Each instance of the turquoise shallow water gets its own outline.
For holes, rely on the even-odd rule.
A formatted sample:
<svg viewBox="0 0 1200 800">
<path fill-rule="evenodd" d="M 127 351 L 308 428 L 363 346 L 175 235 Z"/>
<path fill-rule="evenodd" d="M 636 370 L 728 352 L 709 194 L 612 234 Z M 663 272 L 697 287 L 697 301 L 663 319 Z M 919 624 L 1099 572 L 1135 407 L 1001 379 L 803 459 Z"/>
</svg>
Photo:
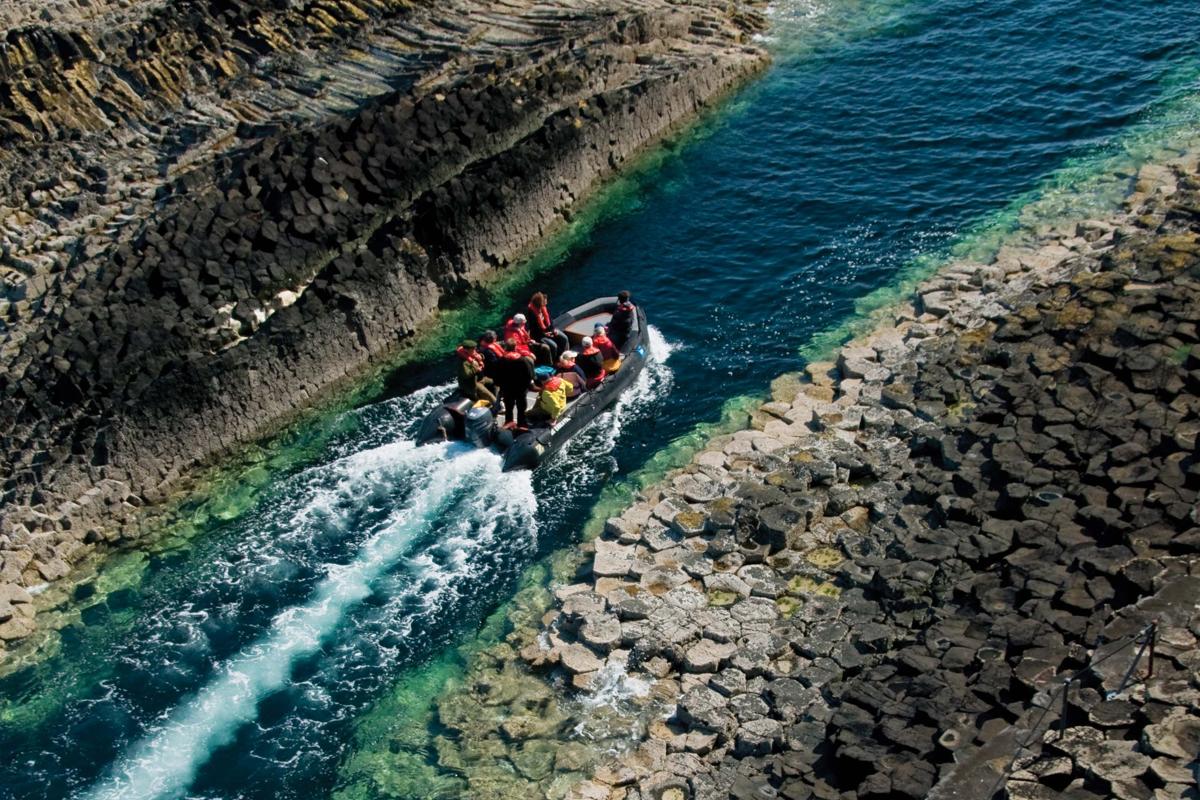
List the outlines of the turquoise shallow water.
<svg viewBox="0 0 1200 800">
<path fill-rule="evenodd" d="M 424 666 L 473 636 L 484 618 L 511 595 L 524 568 L 574 539 L 601 491 L 675 445 L 700 422 L 714 420 L 729 398 L 763 392 L 773 375 L 799 367 L 798 351 L 854 314 L 860 299 L 952 249 L 987 245 L 1031 205 L 1045 218 L 1099 212 L 1128 184 L 1131 165 L 1197 130 L 1198 5 L 1190 1 L 1099 2 L 1083 0 L 932 0 L 922 3 L 814 0 L 775 7 L 777 66 L 696 132 L 610 194 L 598 225 L 579 232 L 553 270 L 533 282 L 550 292 L 555 309 L 622 285 L 633 290 L 652 316 L 659 360 L 641 382 L 639 395 L 582 436 L 556 463 L 534 475 L 501 475 L 494 456 L 444 448 L 414 450 L 409 420 L 436 397 L 450 366 L 444 359 L 407 365 L 388 378 L 384 397 L 300 431 L 211 503 L 196 506 L 189 532 L 148 554 L 126 554 L 77 594 L 79 612 L 51 656 L 0 681 L 0 797 L 321 797 L 339 785 L 339 770 L 365 742 L 358 723 L 397 682 L 437 691 Z M 417 759 L 425 757 L 420 729 L 407 738 Z"/>
</svg>

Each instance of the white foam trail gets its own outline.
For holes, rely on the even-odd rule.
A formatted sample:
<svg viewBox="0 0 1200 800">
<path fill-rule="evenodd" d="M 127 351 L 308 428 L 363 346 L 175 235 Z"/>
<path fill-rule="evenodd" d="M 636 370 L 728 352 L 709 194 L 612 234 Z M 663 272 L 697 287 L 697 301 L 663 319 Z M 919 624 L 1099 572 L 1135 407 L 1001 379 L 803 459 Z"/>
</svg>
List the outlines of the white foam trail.
<svg viewBox="0 0 1200 800">
<path fill-rule="evenodd" d="M 395 397 L 345 412 L 361 422 L 361 430 L 331 449 L 335 456 L 347 456 L 368 447 L 396 439 L 399 434 L 406 432 L 415 433 L 425 415 L 437 405 L 448 395 L 455 384 L 451 382 L 424 387 L 406 395 Z"/>
<path fill-rule="evenodd" d="M 631 386 L 621 395 L 611 411 L 602 416 L 602 427 L 605 432 L 603 447 L 597 449 L 604 452 L 610 451 L 614 448 L 626 421 L 635 417 L 645 408 L 654 404 L 662 397 L 669 393 L 674 383 L 674 374 L 665 364 L 678 346 L 671 344 L 655 326 L 648 326 L 647 331 L 648 358 L 645 367 Z"/>
<path fill-rule="evenodd" d="M 500 473 L 498 457 L 489 452 L 439 446 L 417 448 L 410 442 L 398 442 L 351 456 L 336 464 L 344 477 L 336 489 L 322 491 L 296 516 L 301 517 L 345 489 L 345 481 L 371 480 L 381 470 L 409 469 L 413 485 L 420 487 L 362 546 L 357 556 L 348 564 L 331 566 L 307 603 L 287 609 L 276 616 L 267 635 L 225 663 L 212 680 L 191 699 L 175 707 L 158 727 L 132 746 L 110 776 L 82 796 L 91 800 L 177 797 L 186 791 L 197 771 L 215 749 L 231 741 L 239 726 L 255 719 L 258 701 L 285 684 L 295 660 L 316 650 L 323 639 L 333 632 L 348 610 L 370 594 L 374 583 L 403 557 L 413 540 L 457 512 L 447 504 L 468 487 L 471 518 L 484 509 L 495 519 L 507 513 L 531 519 L 535 502 L 528 475 Z M 457 531 L 464 531 L 467 524 L 460 519 Z"/>
<path fill-rule="evenodd" d="M 614 708 L 626 701 L 645 697 L 650 693 L 651 685 L 645 680 L 629 675 L 624 665 L 610 660 L 598 672 L 592 682 L 592 687 L 589 692 L 581 701 L 584 706 L 589 708 L 606 707 Z"/>
<path fill-rule="evenodd" d="M 572 495 L 580 491 L 587 491 L 598 474 L 615 469 L 617 461 L 611 456 L 626 423 L 638 419 L 649 409 L 656 407 L 671 390 L 675 377 L 666 362 L 680 346 L 669 342 L 655 326 L 648 326 L 647 333 L 648 356 L 645 366 L 634 382 L 624 391 L 610 410 L 600 415 L 567 443 L 562 451 L 543 468 L 543 473 L 551 473 L 557 496 Z"/>
</svg>

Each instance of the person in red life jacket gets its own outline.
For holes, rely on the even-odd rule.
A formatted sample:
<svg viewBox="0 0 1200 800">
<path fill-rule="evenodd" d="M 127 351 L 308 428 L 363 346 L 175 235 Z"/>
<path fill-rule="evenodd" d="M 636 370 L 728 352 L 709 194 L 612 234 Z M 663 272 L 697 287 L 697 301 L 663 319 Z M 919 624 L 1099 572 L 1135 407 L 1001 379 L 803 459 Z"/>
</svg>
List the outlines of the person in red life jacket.
<svg viewBox="0 0 1200 800">
<path fill-rule="evenodd" d="M 491 404 L 495 404 L 496 398 L 491 389 L 492 381 L 484 375 L 485 365 L 483 356 L 477 351 L 477 342 L 470 340 L 466 340 L 456 349 L 456 354 L 460 360 L 457 373 L 459 394 L 475 401 L 484 400 Z"/>
<path fill-rule="evenodd" d="M 526 317 L 522 314 L 516 314 L 506 322 L 503 333 L 505 340 L 512 340 L 516 345 L 518 352 L 528 352 L 530 349 L 531 337 L 526 325 Z"/>
<path fill-rule="evenodd" d="M 581 342 L 582 348 L 576 362 L 582 369 L 588 381 L 587 388 L 591 389 L 596 387 L 604 380 L 606 373 L 603 367 L 603 357 L 599 349 L 595 346 L 591 337 L 584 337 Z"/>
<path fill-rule="evenodd" d="M 534 376 L 533 366 L 530 360 L 518 352 L 516 342 L 507 338 L 503 344 L 504 356 L 497 364 L 496 370 L 500 401 L 504 406 L 505 427 L 511 426 L 515 409 L 517 425 L 522 428 L 527 427 L 526 413 L 527 393 Z"/>
<path fill-rule="evenodd" d="M 542 292 L 536 292 L 531 298 L 527 308 L 529 312 L 528 321 L 528 329 L 533 340 L 546 343 L 551 349 L 554 358 L 565 351 L 569 345 L 567 335 L 553 327 L 552 317 L 548 305 L 548 296 Z"/>
<path fill-rule="evenodd" d="M 491 330 L 487 330 L 481 336 L 479 341 L 480 351 L 485 361 L 485 365 L 490 365 L 494 360 L 504 357 L 504 351 L 502 343 L 498 339 L 497 334 Z"/>
<path fill-rule="evenodd" d="M 504 355 L 503 347 L 494 331 L 488 330 L 480 336 L 478 352 L 482 355 L 485 365 L 485 374 L 496 384 L 496 365 Z"/>
<path fill-rule="evenodd" d="M 619 350 L 607 334 L 605 326 L 601 324 L 597 324 L 594 328 L 594 332 L 591 338 L 594 345 L 600 350 L 603 360 L 607 361 L 611 359 L 620 359 L 620 354 Z"/>
<path fill-rule="evenodd" d="M 631 301 L 630 291 L 620 291 L 617 296 L 618 302 L 608 326 L 608 336 L 618 350 L 623 347 L 632 332 L 636 315 L 636 307 Z"/>
<path fill-rule="evenodd" d="M 505 340 L 511 339 L 516 343 L 517 351 L 533 358 L 540 364 L 551 365 L 554 360 L 549 346 L 543 342 L 533 340 L 526 326 L 526 316 L 518 312 L 506 324 L 504 331 Z"/>
</svg>

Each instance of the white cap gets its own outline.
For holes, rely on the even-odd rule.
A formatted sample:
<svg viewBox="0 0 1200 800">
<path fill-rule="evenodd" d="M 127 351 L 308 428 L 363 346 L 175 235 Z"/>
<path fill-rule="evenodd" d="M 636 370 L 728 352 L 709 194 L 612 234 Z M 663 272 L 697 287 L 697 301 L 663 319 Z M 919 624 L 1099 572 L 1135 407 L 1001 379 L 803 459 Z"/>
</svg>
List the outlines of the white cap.
<svg viewBox="0 0 1200 800">
<path fill-rule="evenodd" d="M 585 348 L 592 346 L 593 342 L 592 337 L 583 337 L 581 341 L 582 346 Z"/>
<path fill-rule="evenodd" d="M 594 334 L 606 334 L 606 328 L 602 323 L 597 323 L 594 327 Z"/>
<path fill-rule="evenodd" d="M 567 360 L 572 360 L 578 357 L 578 353 L 573 350 L 566 350 L 561 354 L 561 358 Z"/>
<path fill-rule="evenodd" d="M 522 323 L 526 322 L 526 317 L 522 313 L 518 313 L 513 316 L 513 321 L 517 323 Z"/>
</svg>

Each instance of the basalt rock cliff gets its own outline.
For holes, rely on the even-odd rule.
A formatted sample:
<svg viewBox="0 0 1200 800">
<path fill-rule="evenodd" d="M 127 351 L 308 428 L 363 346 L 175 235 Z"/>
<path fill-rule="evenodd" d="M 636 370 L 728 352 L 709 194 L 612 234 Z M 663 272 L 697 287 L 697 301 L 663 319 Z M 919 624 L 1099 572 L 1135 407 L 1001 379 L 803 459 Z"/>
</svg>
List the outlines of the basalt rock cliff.
<svg viewBox="0 0 1200 800">
<path fill-rule="evenodd" d="M 397 0 L 187 0 L 131 3 L 102 0 L 18 1 L 0 11 L 0 142 L 0 441 L 4 462 L 0 518 L 0 592 L 7 596 L 58 578 L 99 543 L 136 533 L 127 522 L 136 507 L 161 501 L 189 470 L 265 432 L 412 335 L 444 299 L 511 263 L 565 219 L 580 200 L 628 159 L 767 63 L 751 37 L 764 23 L 754 5 L 713 0 L 610 0 L 606 2 L 401 2 Z M 33 627 L 28 615 L 10 612 L 0 620 L 2 639 L 18 638 Z"/>
</svg>

